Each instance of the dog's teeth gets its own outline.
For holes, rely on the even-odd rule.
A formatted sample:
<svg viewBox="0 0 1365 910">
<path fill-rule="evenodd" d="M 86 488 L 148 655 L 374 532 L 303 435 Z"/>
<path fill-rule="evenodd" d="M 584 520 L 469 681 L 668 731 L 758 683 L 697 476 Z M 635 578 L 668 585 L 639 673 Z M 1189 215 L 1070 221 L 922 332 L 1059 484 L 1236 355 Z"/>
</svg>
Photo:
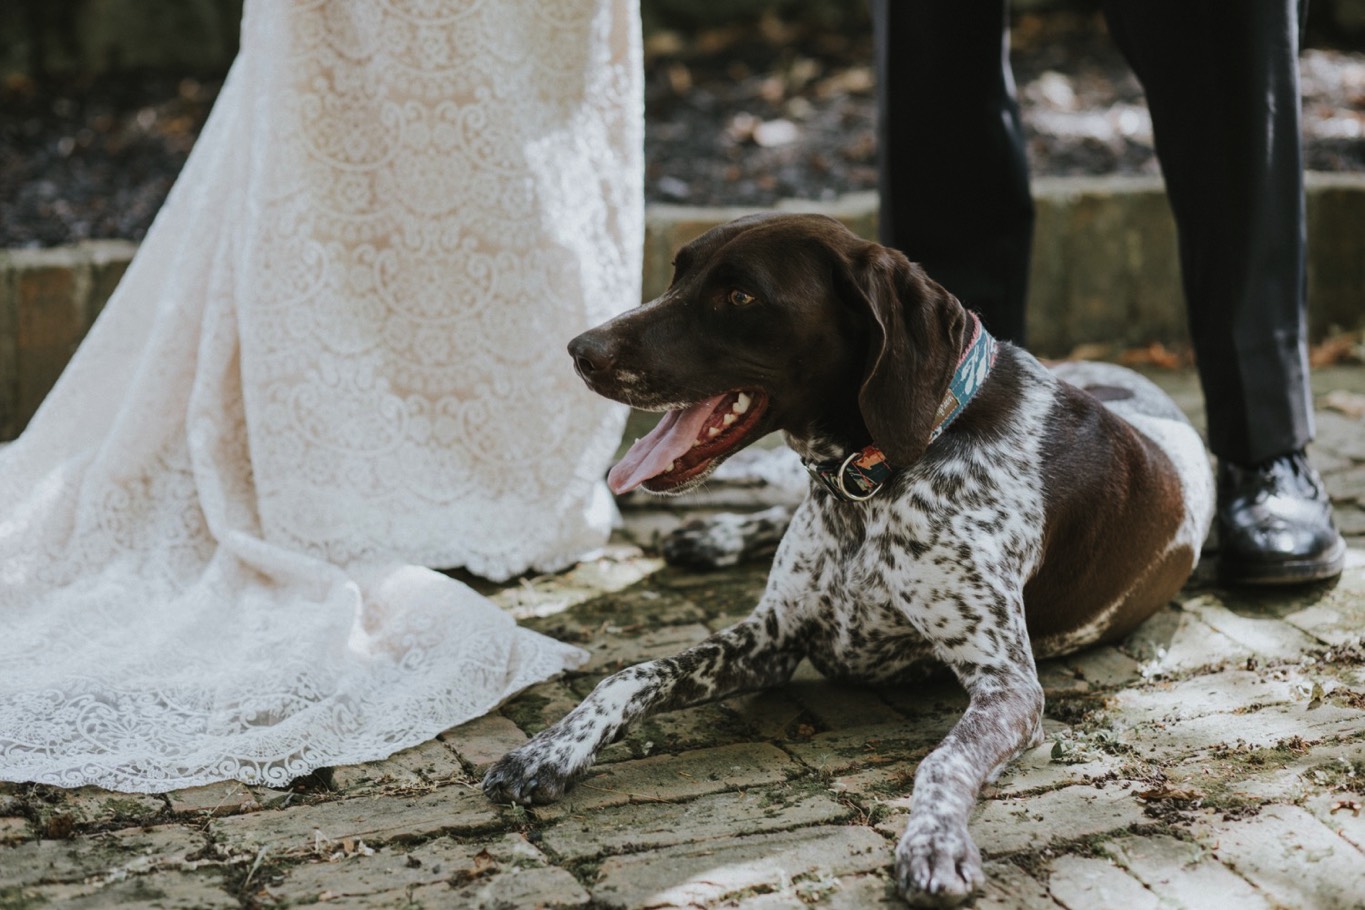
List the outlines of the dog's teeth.
<svg viewBox="0 0 1365 910">
<path fill-rule="evenodd" d="M 713 438 L 719 435 L 721 431 L 719 427 L 712 427 L 707 430 L 707 434 L 708 438 Z"/>
<path fill-rule="evenodd" d="M 744 414 L 748 409 L 751 401 L 751 397 L 745 393 L 740 392 L 736 401 L 732 406 L 732 411 L 737 414 Z"/>
<path fill-rule="evenodd" d="M 727 413 L 723 418 L 723 422 L 724 426 L 729 426 L 735 423 L 738 417 L 733 413 Z"/>
<path fill-rule="evenodd" d="M 668 464 L 663 473 L 668 473 L 674 471 L 676 464 L 676 460 Z"/>
</svg>

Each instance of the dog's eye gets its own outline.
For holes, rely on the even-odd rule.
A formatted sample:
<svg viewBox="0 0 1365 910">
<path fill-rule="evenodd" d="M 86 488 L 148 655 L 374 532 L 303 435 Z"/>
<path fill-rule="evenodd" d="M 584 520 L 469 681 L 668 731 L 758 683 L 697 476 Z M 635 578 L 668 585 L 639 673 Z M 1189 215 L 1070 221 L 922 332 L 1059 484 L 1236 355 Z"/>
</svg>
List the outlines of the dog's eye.
<svg viewBox="0 0 1365 910">
<path fill-rule="evenodd" d="M 737 307 L 743 307 L 751 304 L 755 301 L 755 297 L 741 290 L 735 289 L 729 292 L 727 299 L 730 304 Z"/>
</svg>

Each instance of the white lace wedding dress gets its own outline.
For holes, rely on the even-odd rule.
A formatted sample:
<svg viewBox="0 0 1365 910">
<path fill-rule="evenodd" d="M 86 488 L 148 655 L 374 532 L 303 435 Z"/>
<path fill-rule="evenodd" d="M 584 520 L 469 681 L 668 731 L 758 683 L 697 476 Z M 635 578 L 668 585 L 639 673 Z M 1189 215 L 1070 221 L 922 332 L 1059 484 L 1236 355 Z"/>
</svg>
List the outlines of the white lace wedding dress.
<svg viewBox="0 0 1365 910">
<path fill-rule="evenodd" d="M 318 767 L 378 759 L 488 710 L 517 690 L 579 662 L 582 652 L 525 630 L 464 585 L 420 566 L 463 567 L 492 578 L 560 567 L 604 542 L 612 512 L 601 478 L 625 416 L 581 387 L 563 347 L 571 336 L 640 299 L 642 112 L 637 7 L 626 0 L 247 0 L 241 52 L 183 174 L 105 312 L 23 437 L 0 451 L 0 778 L 154 792 L 230 778 L 275 786 Z"/>
</svg>

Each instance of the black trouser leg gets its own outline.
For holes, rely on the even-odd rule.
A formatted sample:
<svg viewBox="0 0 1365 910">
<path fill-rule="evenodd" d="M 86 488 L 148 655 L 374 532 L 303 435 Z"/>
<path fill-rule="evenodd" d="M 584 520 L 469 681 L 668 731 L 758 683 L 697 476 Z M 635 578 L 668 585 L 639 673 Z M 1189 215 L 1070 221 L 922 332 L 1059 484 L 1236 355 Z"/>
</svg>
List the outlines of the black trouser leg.
<svg viewBox="0 0 1365 910">
<path fill-rule="evenodd" d="M 1216 456 L 1247 465 L 1302 447 L 1312 436 L 1311 400 L 1308 383 L 1305 318 L 1305 223 L 1297 42 L 1303 8 L 1294 0 L 1267 0 L 1231 7 L 1217 0 L 1105 0 L 1105 11 L 1112 32 L 1144 87 L 1153 118 L 1156 147 L 1177 225 L 1188 316 L 1207 407 L 1210 445 Z"/>
<path fill-rule="evenodd" d="M 880 232 L 882 243 L 900 249 L 976 312 L 995 336 L 1022 344 L 1033 214 L 1023 142 L 1008 59 L 1007 3 L 1002 0 L 873 0 L 879 86 Z"/>
</svg>

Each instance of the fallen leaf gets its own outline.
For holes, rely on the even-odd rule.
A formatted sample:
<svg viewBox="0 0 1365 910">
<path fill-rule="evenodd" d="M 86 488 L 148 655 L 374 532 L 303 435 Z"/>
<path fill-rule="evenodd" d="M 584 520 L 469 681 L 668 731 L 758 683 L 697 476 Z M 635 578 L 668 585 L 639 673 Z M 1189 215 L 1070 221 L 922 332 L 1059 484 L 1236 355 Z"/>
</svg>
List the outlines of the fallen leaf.
<svg viewBox="0 0 1365 910">
<path fill-rule="evenodd" d="M 826 98 L 840 95 L 857 94 L 869 94 L 875 89 L 875 78 L 871 68 L 859 66 L 843 70 L 822 80 L 816 84 L 814 91 L 817 97 Z"/>
<path fill-rule="evenodd" d="M 686 95 L 693 88 L 693 79 L 690 69 L 684 64 L 680 62 L 674 62 L 666 68 L 665 73 L 671 89 L 674 95 L 679 96 Z"/>
<path fill-rule="evenodd" d="M 497 862 L 485 848 L 473 857 L 474 863 L 472 868 L 456 871 L 447 881 L 454 886 L 460 886 L 495 873 L 498 868 Z"/>
<path fill-rule="evenodd" d="M 1321 398 L 1320 403 L 1323 408 L 1337 411 L 1351 417 L 1359 419 L 1365 418 L 1365 394 L 1338 389 L 1328 393 Z"/>
<path fill-rule="evenodd" d="M 1135 796 L 1146 801 L 1163 801 L 1168 800 L 1191 801 L 1202 798 L 1203 794 L 1195 790 L 1187 788 L 1177 788 L 1164 785 L 1160 787 L 1139 792 Z"/>
<path fill-rule="evenodd" d="M 1307 741 L 1301 736 L 1296 735 L 1281 740 L 1276 744 L 1278 748 L 1282 748 L 1297 754 L 1305 754 L 1309 752 L 1311 747 Z"/>
<path fill-rule="evenodd" d="M 742 42 L 747 36 L 747 31 L 741 24 L 712 28 L 699 33 L 694 38 L 693 43 L 694 53 L 703 56 L 713 56 L 727 52 L 736 45 Z"/>
<path fill-rule="evenodd" d="M 1066 359 L 1071 361 L 1104 360 L 1112 354 L 1113 346 L 1106 343 L 1083 343 L 1076 346 L 1071 350 Z"/>
<path fill-rule="evenodd" d="M 1141 348 L 1130 349 L 1123 352 L 1119 358 L 1120 363 L 1131 366 L 1142 365 L 1154 366 L 1167 369 L 1174 369 L 1180 367 L 1184 359 L 1177 353 L 1170 350 L 1158 341 Z"/>
<path fill-rule="evenodd" d="M 1329 811 L 1329 814 L 1333 815 L 1340 811 L 1350 811 L 1354 817 L 1359 817 L 1361 810 L 1360 804 L 1355 799 L 1344 799 L 1335 801 Z"/>
<path fill-rule="evenodd" d="M 766 41 L 774 47 L 785 47 L 794 43 L 799 33 L 799 27 L 794 23 L 787 23 L 773 8 L 766 8 L 763 13 L 758 24 L 760 32 Z"/>
<path fill-rule="evenodd" d="M 1320 367 L 1343 363 L 1360 362 L 1365 351 L 1362 351 L 1362 341 L 1360 333 L 1345 333 L 1328 338 L 1316 345 L 1310 346 L 1309 357 L 1310 367 Z"/>
<path fill-rule="evenodd" d="M 684 52 L 686 48 L 686 43 L 678 31 L 660 30 L 654 32 L 644 40 L 644 53 L 647 59 L 663 56 L 676 56 Z"/>
</svg>

